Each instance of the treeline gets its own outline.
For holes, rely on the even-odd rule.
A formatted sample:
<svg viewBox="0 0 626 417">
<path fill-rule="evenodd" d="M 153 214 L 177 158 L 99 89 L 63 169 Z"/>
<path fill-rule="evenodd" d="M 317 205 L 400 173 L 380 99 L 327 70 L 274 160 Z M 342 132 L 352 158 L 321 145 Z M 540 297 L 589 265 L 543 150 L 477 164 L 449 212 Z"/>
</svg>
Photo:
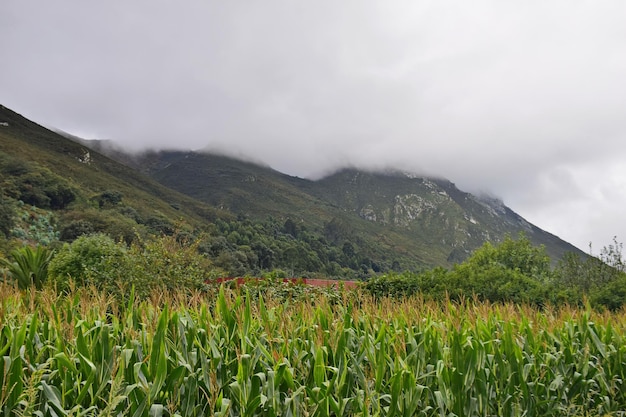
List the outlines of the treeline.
<svg viewBox="0 0 626 417">
<path fill-rule="evenodd" d="M 592 307 L 616 310 L 626 305 L 626 276 L 621 244 L 614 240 L 614 244 L 604 248 L 598 256 L 581 257 L 575 254 L 568 254 L 553 268 L 543 247 L 535 247 L 523 234 L 517 239 L 508 237 L 498 245 L 487 243 L 476 251 L 466 260 L 450 269 L 436 268 L 420 273 L 409 272 L 384 274 L 371 279 L 365 284 L 365 288 L 375 296 L 406 297 L 421 293 L 426 299 L 437 300 L 451 299 L 456 300 L 475 298 L 481 301 L 525 303 L 538 306 L 567 304 L 573 306 L 581 306 L 588 302 Z"/>
</svg>

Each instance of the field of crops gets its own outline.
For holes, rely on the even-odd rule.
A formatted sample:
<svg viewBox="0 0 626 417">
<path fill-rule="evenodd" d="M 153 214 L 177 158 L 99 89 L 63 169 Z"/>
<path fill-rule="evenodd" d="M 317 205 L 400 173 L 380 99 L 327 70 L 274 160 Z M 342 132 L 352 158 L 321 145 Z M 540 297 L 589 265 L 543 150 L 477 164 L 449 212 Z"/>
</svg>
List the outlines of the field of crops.
<svg viewBox="0 0 626 417">
<path fill-rule="evenodd" d="M 155 293 L 149 301 L 120 304 L 101 294 L 80 289 L 64 297 L 47 290 L 21 293 L 8 286 L 0 290 L 0 406 L 3 415 L 74 416 L 108 415 L 141 416 L 376 416 L 586 416 L 625 415 L 626 406 L 626 312 L 606 314 L 562 308 L 539 311 L 517 306 L 468 303 L 430 304 L 416 298 L 400 301 L 385 299 L 376 301 L 355 292 L 346 292 L 337 297 L 264 299 L 245 295 L 241 290 L 222 290 L 213 294 L 169 295 Z"/>
</svg>

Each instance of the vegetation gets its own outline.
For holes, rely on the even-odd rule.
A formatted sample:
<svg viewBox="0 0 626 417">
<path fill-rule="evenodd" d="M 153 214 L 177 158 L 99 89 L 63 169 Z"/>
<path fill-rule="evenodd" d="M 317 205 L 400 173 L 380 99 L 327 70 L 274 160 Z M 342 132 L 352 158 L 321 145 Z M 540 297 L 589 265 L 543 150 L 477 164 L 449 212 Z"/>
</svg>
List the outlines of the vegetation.
<svg viewBox="0 0 626 417">
<path fill-rule="evenodd" d="M 9 279 L 16 283 L 17 287 L 21 289 L 27 289 L 31 287 L 41 290 L 48 277 L 48 267 L 53 254 L 43 246 L 38 246 L 34 249 L 28 246 L 25 246 L 14 250 L 10 254 L 12 260 L 0 259 L 0 266 L 6 268 L 6 273 Z"/>
<path fill-rule="evenodd" d="M 516 239 L 509 237 L 496 246 L 486 243 L 466 260 L 450 269 L 436 268 L 419 273 L 407 272 L 382 274 L 369 280 L 364 287 L 375 297 L 385 296 L 404 297 L 420 294 L 428 299 L 440 301 L 449 298 L 456 301 L 475 296 L 478 300 L 495 303 L 500 302 L 526 303 L 539 307 L 547 305 L 567 304 L 581 306 L 590 303 L 595 307 L 617 310 L 626 305 L 626 275 L 621 257 L 621 245 L 616 243 L 603 250 L 600 258 L 590 256 L 583 258 L 573 254 L 568 255 L 552 269 L 544 248 L 534 246 L 523 234 Z"/>
<path fill-rule="evenodd" d="M 291 415 L 330 416 L 439 416 L 443 415 L 554 416 L 618 415 L 626 406 L 625 315 L 566 309 L 539 311 L 520 306 L 473 303 L 431 303 L 414 297 L 401 302 L 390 299 L 376 301 L 359 293 L 344 293 L 332 300 L 318 293 L 313 303 L 267 297 L 253 298 L 244 293 L 221 288 L 218 293 L 154 293 L 144 303 L 131 299 L 122 306 L 102 293 L 81 288 L 62 296 L 48 290 L 22 293 L 2 288 L 0 301 L 3 311 L 0 338 L 4 360 L 0 362 L 0 407 L 4 415 L 265 416 Z"/>
<path fill-rule="evenodd" d="M 50 264 L 49 273 L 52 283 L 58 290 L 66 291 L 75 286 L 87 287 L 92 286 L 101 291 L 124 298 L 133 286 L 137 297 L 144 298 L 155 289 L 174 290 L 193 290 L 202 288 L 206 281 L 213 277 L 220 270 L 214 270 L 207 258 L 197 252 L 198 243 L 179 242 L 176 236 L 164 236 L 145 242 L 138 240 L 128 246 L 122 241 L 116 242 L 106 235 L 95 234 L 80 237 L 70 244 L 66 243 L 60 249 Z"/>
<path fill-rule="evenodd" d="M 8 237 L 9 236 L 14 224 L 15 210 L 13 206 L 9 200 L 5 198 L 1 192 L 0 194 L 0 236 Z"/>
</svg>

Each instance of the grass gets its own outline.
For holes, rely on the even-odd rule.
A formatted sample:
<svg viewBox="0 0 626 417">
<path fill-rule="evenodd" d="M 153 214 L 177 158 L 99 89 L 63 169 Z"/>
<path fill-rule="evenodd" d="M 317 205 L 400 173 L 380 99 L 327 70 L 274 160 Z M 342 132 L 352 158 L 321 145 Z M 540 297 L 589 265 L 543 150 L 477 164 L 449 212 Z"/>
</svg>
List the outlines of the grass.
<svg viewBox="0 0 626 417">
<path fill-rule="evenodd" d="M 337 298 L 320 295 L 309 301 L 255 298 L 222 288 L 212 293 L 178 294 L 154 292 L 149 300 L 118 304 L 115 299 L 93 290 L 79 289 L 62 296 L 48 289 L 21 292 L 4 284 L 0 290 L 0 407 L 4 415 L 213 415 L 422 416 L 509 416 L 618 415 L 626 406 L 623 382 L 626 375 L 626 311 L 612 314 L 565 308 L 538 310 L 522 306 L 470 302 L 434 304 L 415 298 L 399 301 L 384 299 L 377 302 L 358 292 L 343 292 Z"/>
</svg>

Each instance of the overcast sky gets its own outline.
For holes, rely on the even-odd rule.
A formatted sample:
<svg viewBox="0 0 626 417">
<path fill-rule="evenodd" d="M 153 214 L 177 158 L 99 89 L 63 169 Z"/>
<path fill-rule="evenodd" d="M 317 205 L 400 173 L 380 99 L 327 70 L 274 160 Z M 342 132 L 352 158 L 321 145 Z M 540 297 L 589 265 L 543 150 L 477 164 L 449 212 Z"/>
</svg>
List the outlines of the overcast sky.
<svg viewBox="0 0 626 417">
<path fill-rule="evenodd" d="M 506 204 L 531 222 L 586 250 L 592 241 L 595 254 L 615 237 L 626 241 L 626 3 L 622 1 L 496 1 L 344 0 L 288 1 L 132 0 L 89 1 L 1 0 L 0 15 L 0 103 L 36 121 L 87 138 L 110 138 L 133 148 L 153 147 L 212 148 L 250 157 L 291 175 L 315 178 L 339 166 L 390 167 L 445 177 L 467 192 L 485 191 L 503 198 Z"/>
</svg>

